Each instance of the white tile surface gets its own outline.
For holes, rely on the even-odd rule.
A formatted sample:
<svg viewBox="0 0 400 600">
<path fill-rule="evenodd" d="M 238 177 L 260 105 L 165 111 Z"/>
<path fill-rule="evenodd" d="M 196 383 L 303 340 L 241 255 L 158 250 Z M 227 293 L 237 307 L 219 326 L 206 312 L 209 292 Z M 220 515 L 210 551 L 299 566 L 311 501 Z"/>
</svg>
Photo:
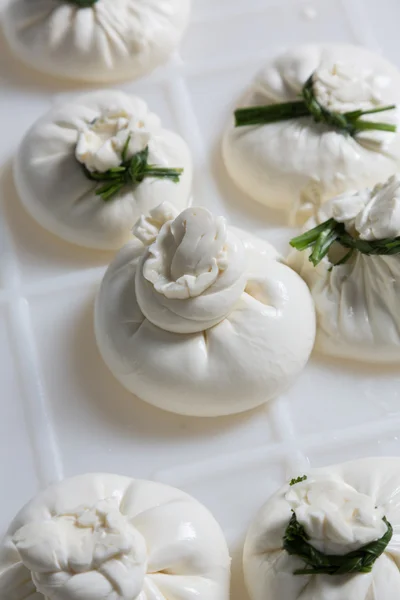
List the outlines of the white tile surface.
<svg viewBox="0 0 400 600">
<path fill-rule="evenodd" d="M 273 429 L 268 419 L 268 413 L 263 409 L 241 416 L 212 420 L 177 417 L 151 407 L 124 391 L 103 364 L 95 344 L 92 321 L 92 308 L 95 286 L 85 288 L 71 288 L 45 296 L 34 296 L 30 302 L 33 325 L 36 336 L 40 368 L 66 475 L 73 475 L 79 467 L 79 472 L 102 470 L 117 471 L 140 477 L 151 477 L 155 471 L 170 465 L 196 461 L 236 450 L 238 443 L 242 449 L 275 441 Z"/>
<path fill-rule="evenodd" d="M 400 415 L 400 374 L 398 370 L 392 368 L 382 369 L 354 364 L 350 366 L 343 362 L 314 357 L 296 385 L 287 393 L 286 397 L 290 403 L 291 413 L 297 431 L 299 435 L 312 434 L 316 432 L 339 431 L 343 428 L 365 424 L 384 419 L 390 419 Z"/>
<path fill-rule="evenodd" d="M 16 353 L 15 341 L 10 326 L 10 312 L 6 306 L 0 305 L 0 346 L 3 350 L 1 354 L 0 369 L 0 380 L 1 384 L 0 407 L 1 414 L 0 423 L 0 478 L 3 490 L 1 503 L 2 513 L 0 525 L 0 534 L 4 531 L 9 521 L 13 518 L 15 511 L 23 505 L 38 489 L 37 467 L 32 449 L 30 433 L 30 425 L 27 421 L 27 414 L 24 414 L 25 400 L 19 380 L 18 371 L 19 366 L 15 357 Z"/>
<path fill-rule="evenodd" d="M 57 478 L 91 470 L 103 470 L 156 478 L 181 487 L 205 502 L 219 519 L 230 541 L 234 560 L 234 599 L 245 598 L 239 565 L 242 540 L 247 524 L 260 504 L 289 475 L 301 470 L 308 462 L 317 465 L 374 454 L 400 454 L 398 432 L 400 423 L 399 374 L 312 361 L 291 391 L 268 407 L 242 416 L 210 421 L 181 418 L 151 408 L 126 393 L 103 366 L 94 342 L 91 313 L 94 292 L 111 255 L 80 250 L 62 242 L 40 229 L 23 211 L 12 184 L 10 160 L 24 131 L 53 101 L 76 94 L 79 87 L 35 74 L 12 59 L 0 38 L 0 108 L 3 119 L 0 147 L 0 382 L 2 386 L 0 430 L 1 456 L 0 475 L 3 488 L 0 530 L 5 528 L 14 511 L 38 488 Z M 169 64 L 144 80 L 123 85 L 126 90 L 143 95 L 168 126 L 176 129 L 187 139 L 195 158 L 195 200 L 230 217 L 234 224 L 244 226 L 277 243 L 283 251 L 290 232 L 281 232 L 279 217 L 246 199 L 230 182 L 221 164 L 219 148 L 221 133 L 233 105 L 265 57 L 289 45 L 309 41 L 356 41 L 381 50 L 400 65 L 397 49 L 398 1 L 346 0 L 193 0 L 193 19 L 180 53 Z"/>
</svg>

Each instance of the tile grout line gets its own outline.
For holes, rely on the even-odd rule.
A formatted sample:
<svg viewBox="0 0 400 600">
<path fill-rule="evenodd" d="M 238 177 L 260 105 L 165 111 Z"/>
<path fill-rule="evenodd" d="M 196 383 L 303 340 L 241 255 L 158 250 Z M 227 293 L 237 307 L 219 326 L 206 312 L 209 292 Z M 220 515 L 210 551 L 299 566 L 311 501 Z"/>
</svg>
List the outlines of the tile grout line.
<svg viewBox="0 0 400 600">
<path fill-rule="evenodd" d="M 11 342 L 14 348 L 14 356 L 19 374 L 18 382 L 22 391 L 22 404 L 28 438 L 31 445 L 37 480 L 41 487 L 45 487 L 50 483 L 63 478 L 63 470 L 55 433 L 48 409 L 40 374 L 38 354 L 32 325 L 30 308 L 28 302 L 21 293 L 21 277 L 14 247 L 14 241 L 6 221 L 3 221 L 1 234 L 3 238 L 3 250 L 0 267 L 9 321 L 8 323 Z"/>
<path fill-rule="evenodd" d="M 296 438 L 289 435 L 286 440 L 243 450 L 229 452 L 192 463 L 185 463 L 157 470 L 154 474 L 154 479 L 167 482 L 172 473 L 178 473 L 178 478 L 182 477 L 187 481 L 189 472 L 189 478 L 197 478 L 199 471 L 207 473 L 215 466 L 219 470 L 225 468 L 227 463 L 234 463 L 242 466 L 265 457 L 266 462 L 283 459 L 288 467 L 287 477 L 299 475 L 308 470 L 309 462 L 303 450 L 317 449 L 322 447 L 326 449 L 335 449 L 343 447 L 343 443 L 365 441 L 375 439 L 378 434 L 398 434 L 400 423 L 400 415 L 389 422 L 385 419 L 341 429 L 314 434 L 309 434 Z M 300 441 L 301 449 L 289 446 L 293 440 Z M 294 449 L 297 454 L 288 459 L 288 452 Z"/>
<path fill-rule="evenodd" d="M 172 78 L 165 82 L 170 99 L 174 114 L 179 124 L 182 135 L 186 139 L 193 150 L 196 158 L 202 163 L 206 162 L 206 151 L 204 145 L 204 141 L 200 132 L 200 129 L 192 103 L 186 81 L 181 72 L 182 64 L 180 57 L 177 55 L 174 60 L 171 70 Z"/>
<path fill-rule="evenodd" d="M 194 174 L 193 189 L 194 203 L 196 203 L 196 197 L 200 197 L 199 204 L 203 205 L 207 205 L 206 197 L 215 195 L 212 178 L 209 176 L 207 167 L 208 159 L 205 144 L 192 102 L 190 93 L 184 76 L 181 70 L 182 62 L 178 54 L 174 58 L 171 65 L 171 77 L 166 83 L 167 90 L 173 110 L 174 115 L 179 125 L 180 132 L 183 138 L 188 142 L 193 154 L 193 160 Z"/>
<path fill-rule="evenodd" d="M 400 426 L 400 414 L 392 417 L 390 421 L 385 418 L 351 426 L 343 429 L 336 429 L 331 431 L 320 433 L 309 434 L 303 437 L 301 441 L 306 448 L 316 448 L 323 445 L 330 447 L 349 442 L 360 442 L 371 439 L 383 434 L 398 434 Z"/>
<path fill-rule="evenodd" d="M 100 282 L 107 267 L 95 267 L 79 271 L 75 271 L 51 278 L 45 278 L 41 279 L 37 282 L 24 285 L 18 286 L 18 294 L 24 297 L 39 296 L 63 291 L 77 287 L 83 284 L 92 285 Z M 2 290 L 0 293 L 0 301 L 4 300 L 8 300 L 13 296 L 14 292 L 9 290 Z"/>
<path fill-rule="evenodd" d="M 284 460 L 286 468 L 286 474 L 288 478 L 295 476 L 298 472 L 307 468 L 308 464 L 308 460 L 301 448 L 294 424 L 292 419 L 288 402 L 283 396 L 272 401 L 268 408 L 274 430 L 278 437 L 278 441 L 285 447 L 284 456 Z"/>
<path fill-rule="evenodd" d="M 63 467 L 54 429 L 48 407 L 40 372 L 37 349 L 31 319 L 30 307 L 26 298 L 17 295 L 9 309 L 10 311 L 13 339 L 20 371 L 22 375 L 20 381 L 22 388 L 27 427 L 29 432 L 40 487 L 47 487 L 50 483 L 63 480 Z"/>
</svg>

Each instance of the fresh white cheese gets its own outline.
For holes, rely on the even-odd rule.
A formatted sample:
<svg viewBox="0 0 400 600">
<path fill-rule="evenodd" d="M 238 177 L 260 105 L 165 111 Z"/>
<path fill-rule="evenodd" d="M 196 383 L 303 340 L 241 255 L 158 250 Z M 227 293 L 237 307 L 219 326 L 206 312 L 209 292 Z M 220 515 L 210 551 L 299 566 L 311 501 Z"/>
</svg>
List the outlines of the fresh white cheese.
<svg viewBox="0 0 400 600">
<path fill-rule="evenodd" d="M 400 236 L 400 179 L 399 175 L 393 175 L 385 184 L 377 184 L 372 190 L 366 189 L 356 192 L 347 192 L 331 200 L 319 211 L 319 219 L 333 218 L 338 222 L 343 223 L 347 232 L 356 237 L 368 241 L 381 240 Z"/>
<path fill-rule="evenodd" d="M 187 145 L 179 135 L 162 128 L 159 117 L 150 112 L 145 102 L 137 97 L 113 90 L 104 90 L 79 96 L 65 104 L 58 104 L 34 124 L 22 141 L 15 159 L 14 170 L 16 186 L 23 204 L 32 217 L 42 226 L 65 240 L 83 246 L 101 249 L 118 249 L 131 238 L 131 228 L 141 214 L 147 214 L 165 199 L 182 211 L 190 202 L 192 175 L 192 159 Z M 164 168 L 182 168 L 183 172 L 177 183 L 169 179 L 147 178 L 138 185 L 125 185 L 115 197 L 105 201 L 96 192 L 101 184 L 91 180 L 85 175 L 84 168 L 102 173 L 121 164 L 123 152 L 129 138 L 129 143 L 126 148 L 126 159 L 147 147 L 149 151 L 148 163 Z"/>
<path fill-rule="evenodd" d="M 315 122 L 311 116 L 250 127 L 235 127 L 232 119 L 225 133 L 223 144 L 224 161 L 231 177 L 244 192 L 263 204 L 286 211 L 290 219 L 304 222 L 325 201 L 348 190 L 372 187 L 398 171 L 400 164 L 400 128 L 396 133 L 380 131 L 364 131 L 352 136 L 343 134 L 324 124 Z M 313 90 L 317 99 L 325 108 L 342 113 L 360 109 L 365 110 L 400 103 L 400 73 L 392 64 L 364 48 L 346 45 L 333 44 L 329 45 L 310 45 L 297 47 L 269 62 L 257 76 L 241 102 L 240 107 L 274 104 L 298 100 L 303 86 L 313 73 Z M 397 108 L 388 112 L 366 115 L 363 119 L 400 125 L 400 112 Z"/>
<path fill-rule="evenodd" d="M 108 474 L 89 474 L 68 479 L 45 490 L 26 505 L 14 520 L 0 546 L 0 600 L 19 600 L 43 598 L 50 600 L 130 600 L 142 596 L 152 600 L 163 597 L 170 597 L 190 600 L 194 594 L 202 600 L 229 600 L 230 559 L 225 539 L 219 526 L 205 507 L 191 497 L 179 490 L 157 483 Z"/>
<path fill-rule="evenodd" d="M 247 533 L 243 558 L 245 581 L 252 600 L 368 600 L 375 598 L 394 600 L 398 596 L 400 587 L 398 527 L 400 523 L 400 460 L 396 458 L 371 458 L 311 471 L 306 481 L 290 486 L 286 484 L 266 502 L 254 519 Z M 304 568 L 305 562 L 298 556 L 288 554 L 283 548 L 283 537 L 293 514 L 292 510 L 309 536 L 308 544 L 325 554 L 342 556 L 379 539 L 386 534 L 388 528 L 383 519 L 384 515 L 394 529 L 394 534 L 384 552 L 375 562 L 370 573 L 358 573 L 343 575 L 295 575 L 294 571 Z"/>
<path fill-rule="evenodd" d="M 163 330 L 185 334 L 201 332 L 219 323 L 231 313 L 245 289 L 247 282 L 245 249 L 242 243 L 228 228 L 224 217 L 215 217 L 205 208 L 193 208 L 175 214 L 175 218 L 165 222 L 154 241 L 143 255 L 136 272 L 136 299 L 144 316 Z M 139 240 L 145 243 L 145 236 L 141 237 L 142 219 L 138 228 L 133 230 Z M 166 206 L 165 218 L 170 217 L 172 207 Z M 164 210 L 163 204 L 156 212 L 157 217 Z"/>
<path fill-rule="evenodd" d="M 330 111 L 344 113 L 356 110 L 368 110 L 380 105 L 385 105 L 385 92 L 391 82 L 388 77 L 381 76 L 377 73 L 366 63 L 358 69 L 352 62 L 353 56 L 344 60 L 332 61 L 330 57 L 325 57 L 316 69 L 313 76 L 313 91 L 319 103 Z"/>
<path fill-rule="evenodd" d="M 351 486 L 341 480 L 327 478 L 315 479 L 311 476 L 305 481 L 291 486 L 285 496 L 287 502 L 296 515 L 297 521 L 304 527 L 312 546 L 325 554 L 332 555 L 340 555 L 357 550 L 363 546 L 382 537 L 388 528 L 383 521 L 384 514 L 382 508 L 376 508 L 373 499 L 369 496 L 360 493 Z"/>
<path fill-rule="evenodd" d="M 369 197 L 365 206 L 356 217 L 354 226 L 361 239 L 371 241 L 400 236 L 400 180 L 399 176 L 394 176 L 385 184 L 379 184 L 369 193 Z M 368 190 L 364 195 L 368 198 Z"/>
<path fill-rule="evenodd" d="M 85 124 L 79 132 L 75 153 L 76 159 L 91 172 L 96 171 L 102 173 L 112 168 L 120 166 L 123 161 L 123 152 L 125 159 L 130 159 L 135 154 L 145 149 L 151 139 L 151 132 L 146 130 L 144 122 L 123 110 L 109 111 L 104 113 L 92 123 Z"/>
<path fill-rule="evenodd" d="M 332 247 L 330 252 L 316 268 L 308 259 L 310 251 L 299 252 L 293 249 L 288 258 L 288 264 L 300 274 L 308 285 L 314 300 L 317 313 L 317 326 L 316 349 L 325 354 L 358 360 L 387 363 L 396 363 L 400 361 L 400 314 L 398 308 L 398 300 L 400 292 L 400 255 L 387 256 L 383 255 L 371 256 L 355 251 L 347 263 L 332 268 L 331 258 L 334 262 L 347 250 Z M 384 184 L 379 184 L 373 189 L 346 193 L 329 201 L 319 210 L 316 219 L 312 218 L 304 226 L 305 231 L 310 229 L 332 217 L 343 225 L 350 234 L 363 240 L 370 241 L 400 236 L 400 176 L 393 176 Z"/>
<path fill-rule="evenodd" d="M 118 380 L 130 391 L 147 402 L 171 412 L 196 416 L 214 416 L 238 413 L 262 404 L 286 389 L 304 368 L 313 346 L 315 334 L 315 312 L 307 286 L 282 260 L 272 246 L 244 232 L 227 226 L 224 218 L 213 216 L 207 209 L 198 207 L 187 209 L 180 214 L 170 205 L 164 203 L 146 218 L 142 217 L 134 228 L 136 239 L 121 250 L 107 271 L 97 297 L 95 313 L 95 329 L 98 346 L 105 362 Z"/>
<path fill-rule="evenodd" d="M 12 50 L 23 61 L 41 71 L 55 76 L 85 81 L 106 82 L 140 77 L 166 61 L 178 45 L 188 22 L 191 0 L 94 0 L 91 6 L 79 7 L 79 0 L 14 0 L 6 3 L 2 16 L 4 33 Z"/>
</svg>

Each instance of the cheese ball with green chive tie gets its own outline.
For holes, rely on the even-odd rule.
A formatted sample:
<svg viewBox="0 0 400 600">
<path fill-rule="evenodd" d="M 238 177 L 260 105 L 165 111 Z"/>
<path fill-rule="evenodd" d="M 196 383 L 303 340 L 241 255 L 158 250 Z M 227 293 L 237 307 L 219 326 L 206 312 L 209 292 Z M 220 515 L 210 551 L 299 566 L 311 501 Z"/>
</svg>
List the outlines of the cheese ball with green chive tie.
<svg viewBox="0 0 400 600">
<path fill-rule="evenodd" d="M 314 343 L 315 333 L 315 314 L 312 300 L 306 285 L 296 273 L 286 266 L 276 250 L 268 243 L 240 230 L 228 227 L 225 218 L 217 217 L 202 207 L 189 208 L 180 213 L 171 205 L 164 203 L 147 217 L 142 217 L 134 227 L 134 239 L 121 250 L 106 272 L 97 297 L 95 309 L 95 331 L 98 346 L 104 361 L 118 380 L 131 392 L 148 403 L 168 411 L 189 416 L 213 417 L 238 413 L 257 407 L 280 394 L 290 387 L 306 365 Z"/>
<path fill-rule="evenodd" d="M 108 82 L 141 77 L 166 61 L 179 44 L 189 19 L 191 0 L 11 0 L 2 11 L 3 31 L 11 49 L 19 59 L 38 70 L 51 75 L 86 82 Z"/>
<path fill-rule="evenodd" d="M 251 600 L 396 600 L 400 592 L 399 550 L 400 506 L 400 458 L 367 458 L 342 464 L 311 470 L 294 478 L 275 493 L 255 516 L 246 536 L 243 558 L 245 581 Z"/>
<path fill-rule="evenodd" d="M 154 600 L 164 598 L 178 598 L 182 600 L 229 600 L 230 561 L 229 552 L 221 528 L 207 509 L 192 497 L 178 489 L 160 483 L 105 473 L 91 473 L 73 477 L 52 485 L 33 498 L 16 516 L 0 544 L 0 600 Z"/>
<path fill-rule="evenodd" d="M 255 200 L 269 207 L 282 210 L 290 223 L 305 222 L 325 201 L 348 190 L 372 187 L 400 170 L 400 71 L 382 57 L 364 48 L 343 44 L 297 46 L 269 62 L 258 74 L 231 119 L 223 140 L 223 155 L 228 172 L 239 188 Z"/>
<path fill-rule="evenodd" d="M 14 163 L 14 171 L 16 187 L 23 205 L 33 218 L 43 227 L 69 242 L 94 249 L 109 250 L 118 249 L 131 238 L 131 229 L 141 214 L 147 214 L 164 200 L 173 203 L 178 210 L 183 210 L 191 202 L 192 160 L 188 146 L 179 135 L 163 128 L 158 116 L 151 112 L 143 99 L 114 90 L 104 90 L 79 96 L 66 103 L 57 104 L 33 125 L 20 144 Z"/>
<path fill-rule="evenodd" d="M 385 184 L 379 184 L 372 190 L 366 189 L 356 192 L 348 192 L 329 201 L 305 224 L 303 233 L 290 241 L 293 249 L 288 258 L 288 264 L 299 273 L 308 285 L 315 302 L 317 317 L 316 350 L 324 354 L 347 359 L 377 363 L 400 363 L 400 313 L 399 308 L 400 286 L 400 176 L 393 176 Z"/>
</svg>

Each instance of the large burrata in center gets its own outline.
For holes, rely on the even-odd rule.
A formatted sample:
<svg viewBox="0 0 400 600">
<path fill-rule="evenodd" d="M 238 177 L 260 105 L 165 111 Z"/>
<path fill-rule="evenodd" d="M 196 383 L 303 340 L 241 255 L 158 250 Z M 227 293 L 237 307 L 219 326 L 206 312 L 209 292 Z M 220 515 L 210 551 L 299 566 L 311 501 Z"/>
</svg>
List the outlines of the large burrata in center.
<svg viewBox="0 0 400 600">
<path fill-rule="evenodd" d="M 276 250 L 268 243 L 227 225 L 225 218 L 216 217 L 205 208 L 195 207 L 179 212 L 171 205 L 165 203 L 138 221 L 134 229 L 134 239 L 121 250 L 107 271 L 97 297 L 95 315 L 95 329 L 98 346 L 105 362 L 117 378 L 126 388 L 144 400 L 168 411 L 195 416 L 217 416 L 241 412 L 258 406 L 286 390 L 305 366 L 313 346 L 315 333 L 314 307 L 307 287 L 298 275 L 284 264 Z"/>
</svg>

